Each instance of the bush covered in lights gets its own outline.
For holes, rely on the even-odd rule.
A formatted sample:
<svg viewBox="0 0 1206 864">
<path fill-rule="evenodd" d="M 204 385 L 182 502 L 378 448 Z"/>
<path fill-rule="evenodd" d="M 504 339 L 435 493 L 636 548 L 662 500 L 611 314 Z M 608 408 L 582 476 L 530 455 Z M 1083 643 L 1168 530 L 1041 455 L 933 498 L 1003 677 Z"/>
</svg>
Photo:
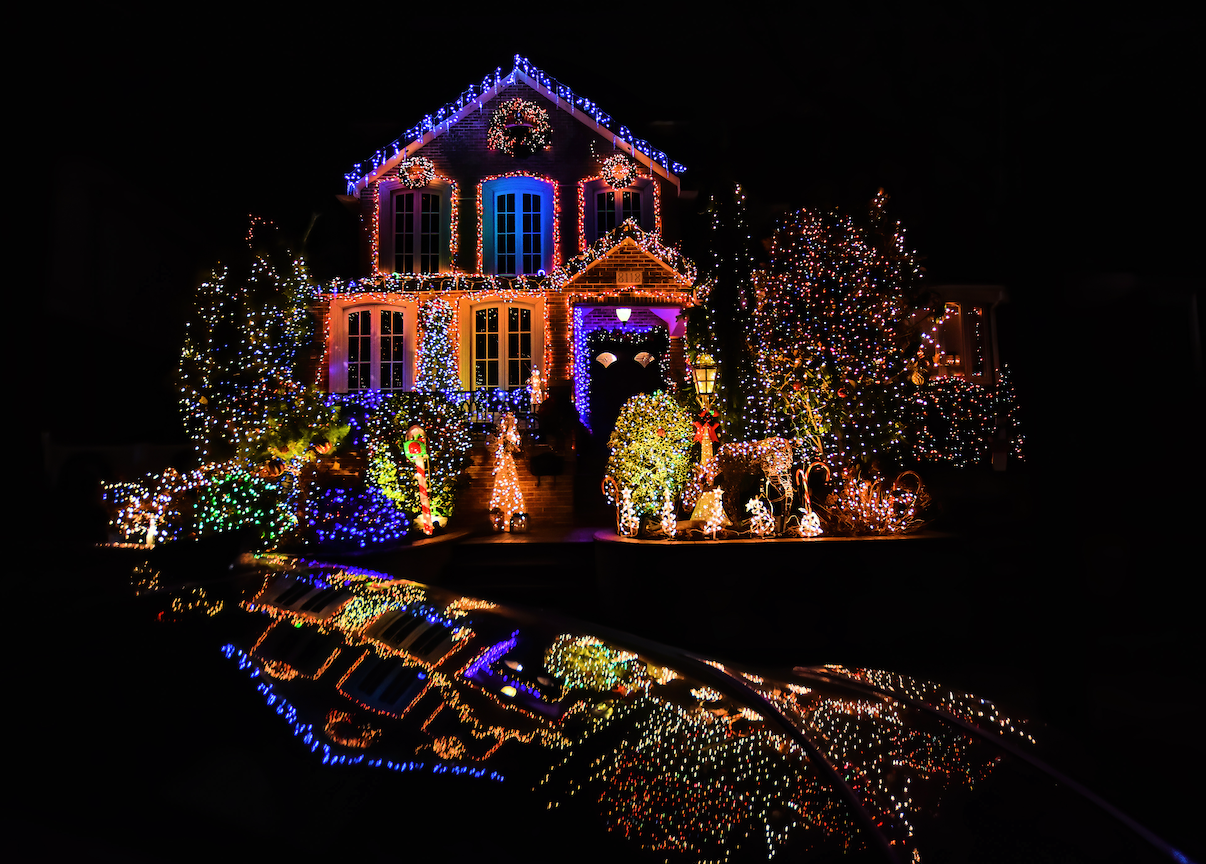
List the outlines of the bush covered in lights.
<svg viewBox="0 0 1206 864">
<path fill-rule="evenodd" d="M 158 474 L 151 474 L 137 481 L 110 484 L 103 490 L 103 497 L 113 514 L 113 523 L 120 540 L 151 545 L 199 539 L 218 534 L 253 528 L 257 531 L 259 548 L 271 548 L 296 525 L 294 503 L 297 489 L 294 476 L 288 473 L 269 478 L 254 475 L 232 463 L 209 463 L 184 474 L 169 468 Z"/>
<path fill-rule="evenodd" d="M 653 394 L 637 394 L 624 405 L 609 441 L 610 453 L 606 469 L 621 489 L 631 489 L 633 507 L 636 514 L 642 516 L 653 515 L 661 509 L 667 489 L 675 497 L 685 485 L 691 473 L 690 451 L 695 437 L 692 419 L 685 409 L 666 393 L 660 391 Z"/>
<path fill-rule="evenodd" d="M 412 523 L 408 516 L 375 486 L 361 484 L 353 489 L 335 488 L 322 489 L 312 496 L 307 507 L 305 534 L 321 544 L 363 548 L 369 544 L 404 539 Z"/>
<path fill-rule="evenodd" d="M 272 548 L 296 523 L 296 515 L 293 511 L 291 489 L 295 479 L 291 474 L 273 478 L 257 477 L 238 468 L 218 473 L 198 489 L 196 511 L 197 536 L 201 537 L 248 528 L 256 528 L 261 548 Z"/>
<path fill-rule="evenodd" d="M 402 452 L 402 443 L 410 426 L 416 424 L 424 429 L 428 447 L 427 486 L 432 512 L 447 517 L 452 513 L 457 495 L 468 482 L 466 471 L 470 464 L 471 438 L 466 414 L 463 408 L 442 392 L 398 392 L 379 400 L 368 415 L 366 438 L 369 460 L 368 476 L 384 496 L 412 517 L 420 511 L 419 491 L 413 468 Z"/>
</svg>

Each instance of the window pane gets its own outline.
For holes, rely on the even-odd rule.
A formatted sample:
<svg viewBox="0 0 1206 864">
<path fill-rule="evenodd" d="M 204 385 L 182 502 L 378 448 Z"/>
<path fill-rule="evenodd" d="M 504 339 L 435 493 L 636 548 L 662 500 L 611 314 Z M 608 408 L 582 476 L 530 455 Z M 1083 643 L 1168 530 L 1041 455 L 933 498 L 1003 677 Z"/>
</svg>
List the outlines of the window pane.
<svg viewBox="0 0 1206 864">
<path fill-rule="evenodd" d="M 621 221 L 632 219 L 640 226 L 641 224 L 641 192 L 637 191 L 624 191 L 622 194 L 622 208 Z"/>
<path fill-rule="evenodd" d="M 599 192 L 596 196 L 596 239 L 616 228 L 615 192 Z"/>
<path fill-rule="evenodd" d="M 439 271 L 440 240 L 440 195 L 424 193 L 422 197 L 421 205 L 420 246 L 420 268 L 423 273 L 435 273 Z"/>
<path fill-rule="evenodd" d="M 515 251 L 516 247 L 515 238 L 516 224 L 515 217 L 516 197 L 514 192 L 496 197 L 496 272 L 503 274 L 516 273 Z"/>
<path fill-rule="evenodd" d="M 395 272 L 404 273 L 414 273 L 414 216 L 415 196 L 413 192 L 395 194 Z"/>
<path fill-rule="evenodd" d="M 380 390 L 402 390 L 404 385 L 404 320 L 403 313 L 393 310 L 382 309 L 380 313 L 380 323 L 381 327 L 379 344 L 380 372 Z"/>
<path fill-rule="evenodd" d="M 348 318 L 348 391 L 364 390 L 370 388 L 371 338 L 372 317 L 370 312 L 366 310 L 350 312 Z"/>
</svg>

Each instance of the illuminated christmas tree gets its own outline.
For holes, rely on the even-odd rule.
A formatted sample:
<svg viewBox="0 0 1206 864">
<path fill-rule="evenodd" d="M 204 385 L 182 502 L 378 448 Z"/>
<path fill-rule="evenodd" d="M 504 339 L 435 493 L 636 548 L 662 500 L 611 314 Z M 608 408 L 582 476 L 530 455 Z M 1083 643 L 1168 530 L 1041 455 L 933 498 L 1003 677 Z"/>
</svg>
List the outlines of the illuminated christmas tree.
<svg viewBox="0 0 1206 864">
<path fill-rule="evenodd" d="M 416 389 L 423 391 L 459 391 L 461 387 L 457 372 L 457 347 L 453 338 L 455 314 L 452 306 L 443 298 L 434 297 L 425 301 L 419 309 L 418 323 L 421 342 L 418 363 L 418 379 Z"/>
<path fill-rule="evenodd" d="M 804 439 L 813 457 L 828 458 L 843 466 L 868 466 L 878 459 L 896 455 L 903 445 L 910 383 L 908 365 L 917 355 L 923 324 L 936 314 L 935 304 L 923 296 L 922 271 L 917 255 L 906 248 L 904 228 L 886 217 L 887 196 L 881 191 L 871 203 L 866 227 L 857 225 L 849 216 L 801 210 L 787 219 L 773 237 L 770 269 L 758 274 L 753 351 L 759 376 L 769 397 L 759 404 L 761 425 L 770 433 Z"/>
<path fill-rule="evenodd" d="M 313 320 L 307 308 L 316 290 L 302 257 L 284 249 L 270 226 L 253 220 L 246 251 L 218 268 L 198 288 L 195 313 L 188 324 L 178 375 L 181 408 L 185 426 L 201 461 L 236 459 L 250 468 L 267 460 L 295 458 L 317 436 L 335 428 L 337 416 L 314 387 L 301 383 L 297 361 L 312 341 Z"/>
</svg>

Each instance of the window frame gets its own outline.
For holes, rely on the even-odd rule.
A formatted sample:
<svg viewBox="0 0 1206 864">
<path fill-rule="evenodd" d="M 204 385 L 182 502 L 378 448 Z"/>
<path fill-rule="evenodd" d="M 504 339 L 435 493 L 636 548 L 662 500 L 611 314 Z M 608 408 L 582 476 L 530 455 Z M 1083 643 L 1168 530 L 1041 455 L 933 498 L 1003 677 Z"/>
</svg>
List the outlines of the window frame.
<svg viewBox="0 0 1206 864">
<path fill-rule="evenodd" d="M 531 367 L 540 369 L 545 375 L 545 298 L 534 296 L 530 298 L 509 301 L 499 297 L 483 298 L 476 302 L 462 302 L 459 317 L 461 385 L 466 392 L 487 389 L 511 390 L 527 385 L 527 380 L 511 381 L 509 367 L 510 354 L 508 348 L 510 330 L 508 310 L 512 308 L 526 309 L 530 311 L 531 330 Z M 476 312 L 496 307 L 499 311 L 499 382 L 497 387 L 476 387 L 475 382 L 475 364 L 477 359 L 475 349 L 475 328 Z"/>
<path fill-rule="evenodd" d="M 522 219 L 522 194 L 540 194 L 541 240 L 540 266 L 531 275 L 542 270 L 547 273 L 554 269 L 557 257 L 555 247 L 557 228 L 556 183 L 534 175 L 518 175 L 492 178 L 482 182 L 478 229 L 482 249 L 479 271 L 484 274 L 508 276 L 517 276 L 521 273 L 500 273 L 497 268 L 497 203 L 500 195 L 516 194 L 517 213 Z M 517 243 L 516 259 L 518 264 L 523 260 L 522 246 Z M 517 226 L 516 238 L 522 235 L 522 226 Z"/>
<path fill-rule="evenodd" d="M 416 376 L 417 304 L 406 301 L 390 302 L 377 299 L 350 297 L 333 301 L 330 309 L 328 345 L 328 392 L 335 393 L 381 392 L 381 311 L 400 312 L 403 316 L 403 333 L 402 388 L 394 387 L 385 392 L 413 391 Z M 370 386 L 365 390 L 349 390 L 348 383 L 349 348 L 348 318 L 351 313 L 370 311 Z"/>
<path fill-rule="evenodd" d="M 584 247 L 581 251 L 597 242 L 600 237 L 597 227 L 597 194 L 603 192 L 623 193 L 628 190 L 641 193 L 640 217 L 637 225 L 645 232 L 657 233 L 653 183 L 653 178 L 640 176 L 631 185 L 619 188 L 611 187 L 605 178 L 598 177 L 587 180 L 582 185 L 581 217 L 583 221 L 581 235 Z M 621 209 L 617 202 L 617 213 Z M 623 220 L 617 220 L 617 226 Z"/>
<path fill-rule="evenodd" d="M 455 189 L 452 183 L 438 177 L 424 187 L 412 188 L 395 179 L 384 180 L 379 184 L 378 199 L 378 234 L 377 267 L 380 272 L 396 273 L 396 200 L 399 195 L 415 193 L 413 212 L 416 226 L 421 222 L 422 194 L 437 194 L 440 200 L 439 233 L 438 273 L 448 272 L 453 269 L 452 253 L 453 245 L 452 227 Z M 417 273 L 408 275 L 422 275 Z"/>
</svg>

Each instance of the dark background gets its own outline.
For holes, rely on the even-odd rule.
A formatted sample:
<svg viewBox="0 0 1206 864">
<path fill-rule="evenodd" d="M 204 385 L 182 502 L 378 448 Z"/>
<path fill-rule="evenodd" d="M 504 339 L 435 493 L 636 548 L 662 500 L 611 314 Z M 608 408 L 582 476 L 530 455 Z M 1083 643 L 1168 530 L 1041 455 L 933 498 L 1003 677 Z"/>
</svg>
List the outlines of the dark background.
<svg viewBox="0 0 1206 864">
<path fill-rule="evenodd" d="M 582 23 L 527 16 L 429 18 L 395 6 L 214 15 L 169 26 L 150 10 L 97 7 L 62 20 L 30 19 L 41 54 L 16 64 L 12 223 L 37 229 L 14 250 L 35 297 L 18 285 L 9 318 L 22 333 L 13 350 L 19 421 L 30 399 L 37 420 L 20 433 L 41 459 L 20 460 L 44 506 L 43 549 L 78 528 L 60 461 L 80 447 L 182 442 L 171 383 L 193 287 L 245 234 L 248 214 L 270 218 L 296 238 L 312 225 L 308 250 L 317 276 L 352 275 L 355 219 L 340 201 L 344 172 L 497 66 L 507 72 L 517 51 L 689 168 L 683 175 L 687 213 L 699 213 L 711 191 L 737 179 L 748 191 L 754 242 L 771 234 L 777 216 L 803 206 L 860 212 L 882 185 L 935 283 L 1002 283 L 1012 299 L 998 311 L 1002 357 L 1014 368 L 1027 430 L 1028 461 L 1011 471 L 1008 513 L 995 526 L 965 525 L 986 535 L 965 582 L 966 603 L 993 607 L 991 634 L 1017 643 L 978 648 L 951 669 L 964 675 L 981 649 L 1003 689 L 1081 742 L 1071 760 L 1085 778 L 1179 843 L 1189 842 L 1190 794 L 1204 760 L 1189 693 L 1200 681 L 1201 631 L 1195 602 L 1202 471 L 1199 153 L 1200 69 L 1188 19 L 1010 8 L 949 14 L 934 7 L 862 3 L 832 11 L 786 14 L 769 6 L 711 16 L 707 25 L 624 4 L 592 7 Z M 700 255 L 698 233 L 684 239 L 685 252 Z M 951 600 L 934 615 L 964 612 Z"/>
</svg>

